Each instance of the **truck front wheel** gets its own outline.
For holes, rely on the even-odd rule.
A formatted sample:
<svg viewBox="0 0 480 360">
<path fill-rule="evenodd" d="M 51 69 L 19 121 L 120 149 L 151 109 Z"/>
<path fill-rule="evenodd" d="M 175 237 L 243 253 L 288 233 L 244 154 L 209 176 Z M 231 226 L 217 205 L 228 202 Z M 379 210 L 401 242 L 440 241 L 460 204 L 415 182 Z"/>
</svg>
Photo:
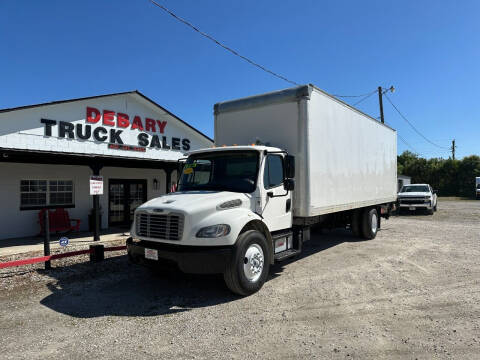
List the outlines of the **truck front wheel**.
<svg viewBox="0 0 480 360">
<path fill-rule="evenodd" d="M 262 287 L 266 280 L 269 272 L 270 260 L 271 255 L 268 250 L 267 241 L 264 235 L 258 231 L 254 230 L 250 230 L 240 234 L 233 251 L 232 262 L 228 265 L 224 275 L 224 279 L 227 286 L 234 293 L 245 296 L 255 293 Z"/>
<path fill-rule="evenodd" d="M 364 239 L 370 240 L 375 238 L 378 231 L 379 225 L 379 220 L 378 213 L 376 208 L 368 208 L 363 211 L 362 222 L 362 234 Z"/>
</svg>

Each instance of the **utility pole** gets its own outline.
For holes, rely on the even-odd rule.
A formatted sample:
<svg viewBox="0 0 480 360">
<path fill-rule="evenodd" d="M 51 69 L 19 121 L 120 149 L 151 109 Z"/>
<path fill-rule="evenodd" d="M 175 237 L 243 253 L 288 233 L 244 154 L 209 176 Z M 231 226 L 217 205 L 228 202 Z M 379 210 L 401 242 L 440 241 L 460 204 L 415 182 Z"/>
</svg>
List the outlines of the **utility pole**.
<svg viewBox="0 0 480 360">
<path fill-rule="evenodd" d="M 393 93 L 395 90 L 394 86 L 389 87 L 391 88 L 385 89 L 383 89 L 380 85 L 378 88 L 378 92 L 380 111 L 380 115 L 381 123 L 384 123 L 383 101 L 383 94 L 385 94 L 389 91 Z"/>
<path fill-rule="evenodd" d="M 455 160 L 455 150 L 456 146 L 455 143 L 455 139 L 452 140 L 452 145 L 451 149 L 452 153 L 452 159 Z"/>
<path fill-rule="evenodd" d="M 384 118 L 383 105 L 383 101 L 382 97 L 383 93 L 382 92 L 382 88 L 380 85 L 378 88 L 379 103 L 380 109 L 380 114 L 381 122 L 384 123 Z"/>
</svg>

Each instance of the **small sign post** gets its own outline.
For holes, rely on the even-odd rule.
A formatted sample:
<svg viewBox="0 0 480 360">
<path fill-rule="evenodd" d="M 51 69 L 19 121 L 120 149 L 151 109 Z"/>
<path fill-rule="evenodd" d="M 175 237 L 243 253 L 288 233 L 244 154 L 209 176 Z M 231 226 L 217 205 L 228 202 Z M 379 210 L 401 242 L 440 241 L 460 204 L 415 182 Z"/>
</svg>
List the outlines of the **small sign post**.
<svg viewBox="0 0 480 360">
<path fill-rule="evenodd" d="M 103 187 L 104 189 L 103 182 L 103 176 L 96 175 L 92 175 L 91 177 L 90 175 L 90 195 L 103 195 Z"/>
<path fill-rule="evenodd" d="M 98 175 L 99 169 L 102 168 L 97 166 L 93 168 L 95 174 L 90 176 L 90 193 L 93 197 L 94 209 L 94 241 L 100 241 L 100 236 L 99 234 L 100 230 L 100 223 L 99 225 L 100 220 L 99 207 L 100 207 L 99 202 L 99 195 L 103 195 L 103 176 Z"/>
</svg>

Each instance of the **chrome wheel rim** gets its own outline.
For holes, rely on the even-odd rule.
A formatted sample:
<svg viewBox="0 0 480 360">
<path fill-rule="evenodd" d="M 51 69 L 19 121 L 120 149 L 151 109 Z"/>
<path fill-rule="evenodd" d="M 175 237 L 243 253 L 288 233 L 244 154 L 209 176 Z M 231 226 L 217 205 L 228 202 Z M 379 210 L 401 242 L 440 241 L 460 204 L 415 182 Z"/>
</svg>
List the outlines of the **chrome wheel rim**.
<svg viewBox="0 0 480 360">
<path fill-rule="evenodd" d="M 372 213 L 371 224 L 371 228 L 373 234 L 374 232 L 374 235 L 377 231 L 378 222 L 377 215 L 375 212 L 373 215 Z"/>
<path fill-rule="evenodd" d="M 259 279 L 262 274 L 264 265 L 264 254 L 262 248 L 257 244 L 252 244 L 247 250 L 244 257 L 244 264 L 243 268 L 246 279 L 251 282 L 255 282 Z"/>
</svg>

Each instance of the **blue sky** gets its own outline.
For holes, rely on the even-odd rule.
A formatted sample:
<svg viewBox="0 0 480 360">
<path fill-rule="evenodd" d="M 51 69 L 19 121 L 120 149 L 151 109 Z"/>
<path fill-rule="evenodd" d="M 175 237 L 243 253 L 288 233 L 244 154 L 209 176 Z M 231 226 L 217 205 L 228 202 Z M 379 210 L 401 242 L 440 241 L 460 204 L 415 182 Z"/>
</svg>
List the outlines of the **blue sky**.
<svg viewBox="0 0 480 360">
<path fill-rule="evenodd" d="M 451 1 L 383 1 L 257 0 L 228 1 L 224 0 L 157 0 L 164 5 L 244 55 L 298 83 L 311 83 L 333 94 L 353 95 L 371 92 L 378 86 L 395 86 L 396 92 L 389 96 L 402 112 L 427 138 L 444 147 L 449 147 L 452 139 L 457 139 L 457 157 L 480 153 L 479 129 L 480 27 L 480 0 Z M 291 85 L 246 63 L 179 23 L 146 0 L 96 0 L 66 1 L 2 0 L 0 4 L 0 75 L 0 108 L 138 89 L 200 130 L 213 137 L 213 104 L 219 101 L 285 88 Z M 426 157 L 448 157 L 449 152 L 429 144 L 412 130 L 388 103 L 384 103 L 386 122 L 396 129 L 415 151 Z M 357 106 L 376 118 L 379 114 L 377 96 L 372 96 Z M 399 153 L 409 148 L 399 140 Z M 346 98 L 352 104 L 359 99 Z"/>
</svg>

